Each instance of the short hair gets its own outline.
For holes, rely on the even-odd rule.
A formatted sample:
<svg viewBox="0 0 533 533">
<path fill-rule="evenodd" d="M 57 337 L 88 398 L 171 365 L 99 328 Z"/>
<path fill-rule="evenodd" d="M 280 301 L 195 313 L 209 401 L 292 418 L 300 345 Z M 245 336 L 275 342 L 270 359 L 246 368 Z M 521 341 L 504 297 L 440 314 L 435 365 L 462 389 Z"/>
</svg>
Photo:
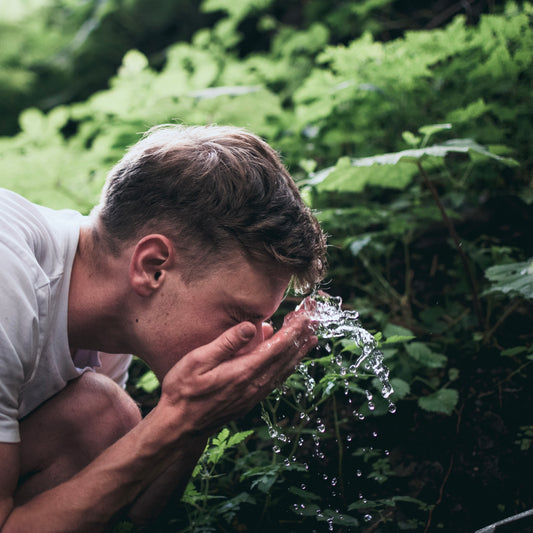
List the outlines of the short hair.
<svg viewBox="0 0 533 533">
<path fill-rule="evenodd" d="M 153 232 L 167 235 L 187 258 L 188 266 L 185 278 L 200 277 L 206 268 L 240 250 L 248 259 L 279 268 L 291 275 L 293 290 L 302 291 L 315 287 L 325 274 L 326 239 L 315 216 L 305 204 L 294 181 L 281 162 L 279 156 L 265 141 L 244 129 L 227 126 L 185 126 L 168 124 L 151 128 L 138 143 L 132 146 L 108 175 L 98 210 L 104 239 L 112 253 L 119 254 L 123 244 Z"/>
</svg>

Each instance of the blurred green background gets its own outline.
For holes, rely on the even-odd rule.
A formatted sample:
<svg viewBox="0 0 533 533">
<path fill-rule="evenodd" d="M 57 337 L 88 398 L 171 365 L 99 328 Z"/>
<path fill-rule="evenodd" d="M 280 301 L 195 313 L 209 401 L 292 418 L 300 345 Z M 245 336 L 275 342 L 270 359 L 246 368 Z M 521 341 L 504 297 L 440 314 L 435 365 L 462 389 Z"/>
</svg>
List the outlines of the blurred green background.
<svg viewBox="0 0 533 533">
<path fill-rule="evenodd" d="M 332 362 L 326 352 L 306 363 L 323 389 L 308 429 L 286 422 L 299 413 L 290 394 L 268 400 L 265 407 L 277 424 L 279 412 L 296 437 L 308 438 L 293 454 L 275 455 L 259 410 L 237 424 L 211 444 L 182 502 L 175 502 L 153 531 L 434 531 L 468 532 L 533 506 L 528 473 L 531 469 L 531 394 L 533 267 L 533 170 L 531 132 L 533 113 L 533 6 L 530 2 L 349 0 L 0 0 L 0 184 L 45 205 L 88 212 L 96 202 L 107 171 L 150 126 L 164 122 L 230 124 L 247 127 L 270 142 L 280 153 L 330 237 L 329 272 L 324 287 L 359 311 L 363 324 L 379 338 L 395 389 L 396 414 L 380 406 L 370 413 L 365 391 L 373 386 L 371 374 L 346 386 L 334 357 L 349 361 L 359 348 L 334 342 Z M 158 387 L 138 360 L 132 371 L 130 391 L 149 406 L 157 401 Z M 321 438 L 326 460 L 312 456 L 318 418 L 329 428 Z M 353 402 L 366 414 L 363 422 L 352 417 Z M 296 375 L 290 383 L 294 392 L 303 385 Z M 117 529 L 130 532 L 134 526 L 124 521 Z M 339 484 L 323 483 L 334 472 Z M 298 302 L 289 297 L 283 313 Z M 251 436 L 239 430 L 256 428 Z"/>
</svg>

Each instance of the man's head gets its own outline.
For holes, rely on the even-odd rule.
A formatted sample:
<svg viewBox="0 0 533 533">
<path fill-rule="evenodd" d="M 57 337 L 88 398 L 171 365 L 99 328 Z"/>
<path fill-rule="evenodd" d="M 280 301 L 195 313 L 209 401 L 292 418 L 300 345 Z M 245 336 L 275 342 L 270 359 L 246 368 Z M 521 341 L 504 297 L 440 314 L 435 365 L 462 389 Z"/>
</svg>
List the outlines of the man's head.
<svg viewBox="0 0 533 533">
<path fill-rule="evenodd" d="M 207 126 L 188 127 L 168 125 L 151 129 L 144 138 L 132 147 L 109 174 L 98 211 L 103 240 L 114 255 L 118 255 L 124 247 L 150 233 L 163 234 L 170 238 L 188 266 L 183 275 L 186 280 L 200 277 L 215 264 L 229 259 L 241 253 L 251 261 L 291 274 L 294 289 L 308 289 L 319 282 L 325 271 L 325 238 L 316 219 L 305 205 L 294 182 L 272 148 L 258 137 L 242 129 L 231 127 Z"/>
</svg>

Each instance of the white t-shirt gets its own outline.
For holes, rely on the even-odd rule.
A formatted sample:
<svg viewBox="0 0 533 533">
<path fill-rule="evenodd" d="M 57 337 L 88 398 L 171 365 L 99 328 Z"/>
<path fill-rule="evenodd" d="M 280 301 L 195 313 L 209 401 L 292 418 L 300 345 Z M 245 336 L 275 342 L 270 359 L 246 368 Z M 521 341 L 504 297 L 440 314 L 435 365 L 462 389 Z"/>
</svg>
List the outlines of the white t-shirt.
<svg viewBox="0 0 533 533">
<path fill-rule="evenodd" d="M 131 356 L 103 354 L 80 349 L 72 358 L 68 342 L 67 323 L 69 285 L 72 266 L 78 243 L 82 214 L 68 210 L 56 211 L 33 204 L 12 192 L 0 189 L 0 420 L 0 442 L 20 442 L 18 421 L 65 387 L 68 382 L 87 370 L 97 367 L 124 386 Z"/>
</svg>

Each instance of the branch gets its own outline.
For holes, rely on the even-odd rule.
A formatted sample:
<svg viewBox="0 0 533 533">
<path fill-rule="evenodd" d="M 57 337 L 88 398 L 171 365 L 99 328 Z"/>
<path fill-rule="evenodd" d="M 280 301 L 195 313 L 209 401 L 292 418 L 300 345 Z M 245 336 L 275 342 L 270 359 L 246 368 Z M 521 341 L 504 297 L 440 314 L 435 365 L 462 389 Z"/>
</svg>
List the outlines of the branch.
<svg viewBox="0 0 533 533">
<path fill-rule="evenodd" d="M 425 170 L 422 166 L 420 161 L 417 161 L 417 166 L 440 211 L 443 220 L 453 240 L 462 262 L 470 287 L 474 311 L 478 321 L 478 325 L 482 330 L 483 324 L 483 318 L 480 300 L 479 299 L 473 274 L 472 273 L 468 259 L 462 247 L 461 241 L 455 229 L 453 222 L 448 216 L 444 206 L 435 187 L 429 178 Z"/>
</svg>

